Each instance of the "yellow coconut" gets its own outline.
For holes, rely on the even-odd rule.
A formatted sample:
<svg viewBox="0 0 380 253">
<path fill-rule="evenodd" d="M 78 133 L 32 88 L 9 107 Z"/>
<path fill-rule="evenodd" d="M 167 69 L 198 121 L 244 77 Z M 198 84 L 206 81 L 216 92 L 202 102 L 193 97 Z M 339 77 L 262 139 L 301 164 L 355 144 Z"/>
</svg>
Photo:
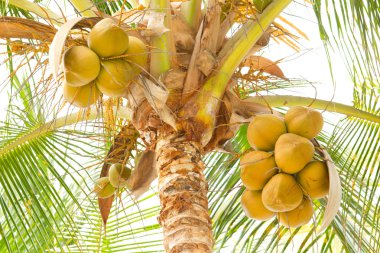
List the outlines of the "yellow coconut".
<svg viewBox="0 0 380 253">
<path fill-rule="evenodd" d="M 269 153 L 262 151 L 253 151 L 244 155 L 240 160 L 241 172 L 240 176 L 243 183 L 248 189 L 253 190 L 261 190 L 270 178 L 277 173 L 276 163 L 273 155 Z"/>
<path fill-rule="evenodd" d="M 87 107 L 95 103 L 99 99 L 101 94 L 100 92 L 94 83 L 91 83 L 84 86 L 79 87 L 75 87 L 71 86 L 64 82 L 63 87 L 63 96 L 69 103 L 74 105 L 75 106 L 83 108 Z"/>
<path fill-rule="evenodd" d="M 311 200 L 304 198 L 300 205 L 296 208 L 293 210 L 285 212 L 278 213 L 278 219 L 280 224 L 287 227 L 297 228 L 298 227 L 306 224 L 312 219 L 314 212 L 314 211 Z"/>
<path fill-rule="evenodd" d="M 277 165 L 282 171 L 287 173 L 292 174 L 299 172 L 307 163 L 311 161 L 315 150 L 313 144 L 307 139 L 298 135 L 290 133 L 287 133 L 280 136 L 275 146 L 275 160 Z"/>
<path fill-rule="evenodd" d="M 274 148 L 277 140 L 282 134 L 286 133 L 286 127 L 284 121 L 280 118 L 274 115 L 270 114 L 262 114 L 256 116 L 250 123 L 248 127 L 247 134 L 247 138 L 250 145 L 254 148 L 258 150 L 268 151 L 272 151 Z"/>
<path fill-rule="evenodd" d="M 88 46 L 94 51 L 101 57 L 109 57 L 121 55 L 128 49 L 129 43 L 129 38 L 127 33 L 121 28 L 110 18 L 105 18 L 97 23 L 92 29 L 89 34 L 88 39 Z"/>
<path fill-rule="evenodd" d="M 262 200 L 265 207 L 269 210 L 275 212 L 282 212 L 289 211 L 294 209 L 301 203 L 303 198 L 303 194 L 302 190 L 298 185 L 296 181 L 293 176 L 283 173 L 279 173 L 271 178 L 268 182 L 264 187 L 262 191 Z"/>
<path fill-rule="evenodd" d="M 296 134 L 304 137 L 308 139 L 311 139 L 317 136 L 322 129 L 323 125 L 323 118 L 321 113 L 317 111 L 307 107 L 296 106 L 298 107 L 293 107 L 289 109 L 284 118 L 287 128 L 288 132 Z"/>
<path fill-rule="evenodd" d="M 135 37 L 131 36 L 129 38 L 129 46 L 128 50 L 124 53 L 126 56 L 124 59 L 128 61 L 135 68 L 136 72 L 141 73 L 141 71 L 147 67 L 148 54 L 148 50 L 146 46 L 143 41 Z"/>
<path fill-rule="evenodd" d="M 127 186 L 127 181 L 131 174 L 131 170 L 125 166 L 119 163 L 118 163 L 111 165 L 111 166 L 109 170 L 109 180 L 112 186 L 116 187 L 114 188 L 119 188 Z"/>
<path fill-rule="evenodd" d="M 329 191 L 329 178 L 328 169 L 325 163 L 320 161 L 312 161 L 305 166 L 297 175 L 297 181 L 308 196 L 313 199 L 318 199 L 323 197 L 327 195 Z"/>
<path fill-rule="evenodd" d="M 90 49 L 84 46 L 73 46 L 66 51 L 63 56 L 64 74 L 66 83 L 72 86 L 77 87 L 85 85 L 96 79 L 99 73 L 100 69 L 100 61 L 97 55 Z"/>
<path fill-rule="evenodd" d="M 116 88 L 109 88 L 108 86 L 102 85 L 97 85 L 97 86 L 102 93 L 110 97 L 122 97 L 126 95 L 128 90 L 128 87 L 129 86 L 118 89 Z"/>
<path fill-rule="evenodd" d="M 99 198 L 107 198 L 113 195 L 114 194 L 116 189 L 111 185 L 108 177 L 102 177 L 98 179 L 97 179 L 95 183 L 93 192 L 96 193 Z"/>
<path fill-rule="evenodd" d="M 125 92 L 131 82 L 136 76 L 136 72 L 129 63 L 121 59 L 113 59 L 115 60 L 101 61 L 101 69 L 97 79 L 96 80 L 96 84 L 100 91 L 106 95 L 111 96 L 122 96 Z"/>
<path fill-rule="evenodd" d="M 246 215 L 250 218 L 252 218 L 260 221 L 264 221 L 268 220 L 276 214 L 266 208 L 265 207 L 262 202 L 262 196 L 261 191 L 255 191 L 245 190 L 242 195 L 241 200 L 242 207 Z"/>
</svg>

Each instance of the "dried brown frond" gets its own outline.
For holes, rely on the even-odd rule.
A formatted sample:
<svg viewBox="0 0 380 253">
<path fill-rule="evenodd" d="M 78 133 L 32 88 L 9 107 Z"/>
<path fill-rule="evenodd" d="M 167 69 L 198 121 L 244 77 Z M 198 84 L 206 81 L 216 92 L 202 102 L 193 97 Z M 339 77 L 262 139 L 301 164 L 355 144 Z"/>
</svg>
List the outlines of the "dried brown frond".
<svg viewBox="0 0 380 253">
<path fill-rule="evenodd" d="M 272 80 L 287 79 L 278 64 L 282 60 L 273 61 L 264 57 L 260 56 L 256 56 L 252 55 L 252 56 L 246 58 L 239 66 L 236 71 L 233 78 L 239 80 L 238 84 L 234 85 L 233 88 L 236 94 L 242 94 L 243 97 L 253 92 L 257 92 L 261 91 L 266 90 L 271 83 Z"/>
<path fill-rule="evenodd" d="M 13 17 L 0 17 L 0 38 L 6 39 L 7 38 L 21 38 L 38 40 L 45 41 L 51 41 L 53 38 L 56 31 L 54 27 L 35 21 L 21 18 Z"/>
</svg>

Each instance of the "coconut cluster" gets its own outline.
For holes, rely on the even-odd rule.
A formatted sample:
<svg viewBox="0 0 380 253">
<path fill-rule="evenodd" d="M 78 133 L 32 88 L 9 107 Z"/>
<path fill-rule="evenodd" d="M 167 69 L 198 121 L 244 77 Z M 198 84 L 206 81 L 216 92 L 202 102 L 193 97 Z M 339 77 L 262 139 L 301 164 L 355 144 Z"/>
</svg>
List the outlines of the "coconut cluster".
<svg viewBox="0 0 380 253">
<path fill-rule="evenodd" d="M 107 177 L 102 177 L 96 180 L 93 192 L 96 193 L 99 198 L 107 198 L 111 196 L 115 193 L 118 188 L 128 187 L 128 180 L 131 174 L 131 170 L 125 166 L 119 163 L 116 163 L 111 165 L 109 172 Z"/>
<path fill-rule="evenodd" d="M 125 95 L 130 83 L 137 78 L 144 68 L 146 68 L 148 57 L 147 48 L 143 41 L 133 36 L 128 36 L 127 32 L 120 27 L 110 18 L 105 18 L 97 23 L 92 29 L 88 35 L 87 46 L 73 46 L 66 50 L 63 56 L 64 79 L 63 90 L 63 95 L 66 100 L 77 107 L 87 107 L 95 103 L 100 97 L 102 93 L 111 97 L 120 97 Z"/>
<path fill-rule="evenodd" d="M 316 137 L 323 127 L 323 118 L 319 112 L 306 107 L 294 107 L 289 109 L 284 118 L 269 114 L 258 115 L 248 124 L 247 139 L 249 143 L 255 150 L 248 153 L 241 157 L 240 161 L 241 171 L 241 180 L 246 188 L 241 199 L 242 206 L 247 216 L 257 220 L 264 221 L 276 216 L 280 224 L 289 227 L 298 227 L 310 222 L 314 212 L 311 200 L 321 198 L 327 195 L 329 190 L 329 183 L 328 168 L 324 162 L 313 159 L 315 150 L 314 146 L 310 140 Z"/>
</svg>

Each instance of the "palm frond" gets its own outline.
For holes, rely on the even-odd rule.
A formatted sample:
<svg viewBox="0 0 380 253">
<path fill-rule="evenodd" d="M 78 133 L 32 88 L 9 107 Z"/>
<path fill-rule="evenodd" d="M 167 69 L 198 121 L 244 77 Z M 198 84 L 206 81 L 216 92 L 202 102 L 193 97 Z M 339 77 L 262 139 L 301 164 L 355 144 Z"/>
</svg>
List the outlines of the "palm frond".
<svg viewBox="0 0 380 253">
<path fill-rule="evenodd" d="M 62 123 L 69 123 L 71 116 L 76 124 L 59 128 L 53 127 L 60 119 L 55 120 L 59 108 L 53 92 L 43 93 L 44 88 L 52 85 L 47 81 L 35 80 L 31 74 L 24 78 L 19 78 L 19 75 L 13 74 L 13 78 L 3 85 L 10 92 L 11 98 L 7 116 L 0 120 L 0 235 L 0 251 L 19 252 L 71 252 L 96 251 L 100 247 L 103 251 L 122 252 L 126 250 L 147 251 L 161 250 L 161 240 L 152 240 L 151 234 L 160 234 L 156 218 L 159 208 L 157 203 L 152 205 L 152 192 L 139 202 L 135 201 L 123 192 L 122 201 L 115 202 L 107 229 L 107 236 L 100 229 L 102 225 L 95 195 L 91 194 L 92 184 L 99 175 L 101 166 L 114 131 L 119 128 L 105 129 L 103 120 L 86 121 L 87 117 L 76 113 L 62 117 Z M 51 95 L 39 96 L 38 92 Z M 111 117 L 120 116 L 115 114 Z"/>
<path fill-rule="evenodd" d="M 319 0 L 313 0 L 313 6 L 318 22 L 320 28 L 321 38 L 333 48 L 339 50 L 346 61 L 346 65 L 356 85 L 360 87 L 365 83 L 373 87 L 379 87 L 380 74 L 380 64 L 379 60 L 380 52 L 378 44 L 380 41 L 380 36 L 379 29 L 380 17 L 379 13 L 380 5 L 377 0 L 357 1 L 336 1 L 330 2 Z"/>
</svg>

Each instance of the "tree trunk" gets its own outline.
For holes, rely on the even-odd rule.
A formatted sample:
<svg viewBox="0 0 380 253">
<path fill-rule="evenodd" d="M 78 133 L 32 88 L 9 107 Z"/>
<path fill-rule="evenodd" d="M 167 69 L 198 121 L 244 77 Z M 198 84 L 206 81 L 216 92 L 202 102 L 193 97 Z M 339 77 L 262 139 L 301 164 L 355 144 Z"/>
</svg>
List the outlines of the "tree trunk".
<svg viewBox="0 0 380 253">
<path fill-rule="evenodd" d="M 208 211 L 208 204 L 207 195 L 208 187 L 203 172 L 205 166 L 201 160 L 202 148 L 200 144 L 195 142 L 189 141 L 182 137 L 171 135 L 160 139 L 156 147 L 158 176 L 159 180 L 159 195 L 161 203 L 161 210 L 159 218 L 159 222 L 163 228 L 164 240 L 164 245 L 166 252 L 175 253 L 179 252 L 198 253 L 212 252 L 213 242 L 211 220 Z"/>
</svg>

